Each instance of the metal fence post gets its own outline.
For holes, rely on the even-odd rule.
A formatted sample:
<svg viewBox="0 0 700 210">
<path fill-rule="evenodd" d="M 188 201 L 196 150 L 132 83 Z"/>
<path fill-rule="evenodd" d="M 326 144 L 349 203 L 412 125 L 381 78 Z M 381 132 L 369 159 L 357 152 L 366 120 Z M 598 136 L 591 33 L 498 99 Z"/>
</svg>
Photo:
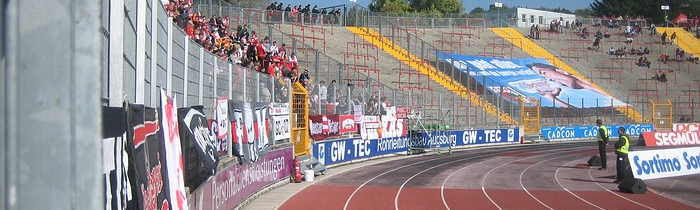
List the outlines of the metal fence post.
<svg viewBox="0 0 700 210">
<path fill-rule="evenodd" d="M 259 102 L 261 101 L 260 96 L 260 88 L 258 85 L 255 89 L 255 101 Z M 261 73 L 257 73 L 257 72 L 253 74 L 255 78 L 255 84 L 261 84 L 260 79 L 260 77 Z"/>
</svg>

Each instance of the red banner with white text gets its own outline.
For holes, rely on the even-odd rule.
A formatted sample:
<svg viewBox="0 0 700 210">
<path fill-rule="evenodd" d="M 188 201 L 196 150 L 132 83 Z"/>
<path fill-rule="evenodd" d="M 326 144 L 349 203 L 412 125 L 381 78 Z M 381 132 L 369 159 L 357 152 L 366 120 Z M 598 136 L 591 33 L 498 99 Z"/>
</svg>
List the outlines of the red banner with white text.
<svg viewBox="0 0 700 210">
<path fill-rule="evenodd" d="M 339 122 L 339 115 L 309 115 L 309 121 L 310 127 L 309 129 L 311 137 L 315 140 L 323 140 L 330 137 L 336 137 L 340 135 Z"/>
<path fill-rule="evenodd" d="M 700 131 L 685 132 L 683 131 L 661 131 L 659 132 L 646 132 L 642 133 L 645 143 L 647 147 L 668 146 L 693 146 L 700 145 Z"/>
<path fill-rule="evenodd" d="M 673 131 L 682 131 L 689 132 L 700 131 L 700 123 L 675 123 L 673 126 Z"/>
</svg>

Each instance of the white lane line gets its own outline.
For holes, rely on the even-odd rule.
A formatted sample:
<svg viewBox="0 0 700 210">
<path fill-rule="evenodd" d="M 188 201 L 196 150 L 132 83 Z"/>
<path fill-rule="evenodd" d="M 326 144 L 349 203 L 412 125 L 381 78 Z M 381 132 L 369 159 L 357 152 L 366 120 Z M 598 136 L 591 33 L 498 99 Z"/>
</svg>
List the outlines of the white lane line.
<svg viewBox="0 0 700 210">
<path fill-rule="evenodd" d="M 411 166 L 427 162 L 433 161 L 437 161 L 442 159 L 446 159 L 450 157 L 458 157 L 456 156 L 445 156 L 445 157 L 433 159 L 429 159 L 402 166 L 385 172 L 375 176 L 372 178 L 366 181 L 361 185 L 357 187 L 355 191 L 349 196 L 344 205 L 344 210 L 347 210 L 347 208 L 350 202 L 354 196 L 358 191 L 370 182 L 382 176 L 391 172 Z M 459 155 L 462 156 L 466 156 L 471 154 L 465 154 L 463 155 Z M 512 149 L 512 150 L 516 150 L 517 149 Z M 507 150 L 511 151 L 511 149 Z M 472 149 L 467 150 L 468 151 Z"/>
<path fill-rule="evenodd" d="M 486 155 L 474 156 L 468 158 L 460 159 L 457 160 L 444 163 L 428 168 L 417 173 L 407 179 L 399 188 L 399 189 L 396 194 L 395 199 L 395 209 L 398 210 L 398 200 L 402 190 L 408 182 L 417 176 L 425 172 L 435 168 L 457 162 L 462 161 L 473 159 L 480 157 L 484 157 L 494 155 L 492 154 L 484 154 Z M 469 165 L 464 168 L 468 168 L 476 164 L 471 164 Z"/>
<path fill-rule="evenodd" d="M 445 192 L 445 186 L 448 180 L 453 176 L 462 170 L 466 169 L 476 164 L 473 164 L 466 167 L 460 168 L 459 170 L 455 171 L 448 176 L 443 182 L 441 186 L 441 198 L 444 206 L 449 210 L 451 210 L 451 209 L 447 203 L 446 198 L 445 200 L 445 195 L 444 190 Z M 530 150 L 544 151 L 540 148 L 531 148 L 533 149 L 528 148 L 525 150 L 520 150 L 523 151 L 532 151 Z M 545 151 L 553 150 L 557 150 L 560 148 L 553 148 L 555 149 L 549 149 Z M 478 164 L 485 163 L 483 162 L 479 162 L 481 163 L 476 163 Z M 497 159 L 501 159 L 499 156 Z M 491 155 L 495 155 L 493 154 L 488 154 Z"/>
<path fill-rule="evenodd" d="M 559 166 L 555 172 L 555 179 L 559 186 L 567 192 L 580 200 L 598 209 L 603 210 L 605 210 L 604 209 L 582 198 L 575 194 L 565 187 L 561 183 L 558 178 L 558 173 L 561 168 L 565 165 L 567 165 L 572 162 L 582 160 L 580 159 L 575 159 L 561 166 Z M 591 168 L 590 166 L 589 169 Z"/>
<path fill-rule="evenodd" d="M 471 167 L 477 164 L 481 164 L 485 162 L 484 160 L 484 162 L 480 162 L 475 164 L 472 164 L 468 166 L 461 168 L 458 170 L 450 174 L 443 182 L 441 186 L 441 198 L 444 206 L 449 210 L 451 210 L 451 209 L 447 203 L 445 197 L 444 191 L 446 182 L 454 175 L 460 171 Z M 496 160 L 501 159 L 500 157 L 491 160 Z"/>
<path fill-rule="evenodd" d="M 588 169 L 588 174 L 591 180 L 595 182 L 596 184 L 597 185 L 604 189 L 608 192 L 632 203 L 636 204 L 645 208 L 655 210 L 655 209 L 645 205 L 632 200 L 625 197 L 608 189 L 600 184 L 599 182 L 592 177 L 591 171 L 592 167 Z"/>
<path fill-rule="evenodd" d="M 564 157 L 567 157 L 577 155 L 579 154 L 571 154 L 573 155 L 568 155 L 560 157 L 557 157 L 541 161 L 526 168 L 522 171 L 519 177 L 519 181 L 522 188 L 529 196 L 547 208 L 551 210 L 553 210 L 554 209 L 544 203 L 529 192 L 525 187 L 522 181 L 522 178 L 525 172 L 529 170 L 531 168 L 542 163 L 557 159 L 560 159 Z"/>
<path fill-rule="evenodd" d="M 482 191 L 484 194 L 488 199 L 494 205 L 500 210 L 502 210 L 502 209 L 488 194 L 485 189 L 485 181 L 488 176 L 494 171 L 499 168 L 506 165 L 519 161 L 533 158 L 546 155 L 552 155 L 550 154 L 543 154 L 541 155 L 535 155 L 530 157 L 519 159 L 514 160 L 500 165 L 491 169 L 491 170 L 486 173 L 482 179 L 481 186 L 482 184 Z M 577 148 L 565 151 L 554 153 L 552 154 L 557 154 L 569 152 L 576 150 Z"/>
<path fill-rule="evenodd" d="M 666 192 L 674 186 L 676 185 L 679 180 L 677 179 L 675 180 L 674 181 L 674 182 L 662 192 L 659 194 L 663 196 Z"/>
</svg>

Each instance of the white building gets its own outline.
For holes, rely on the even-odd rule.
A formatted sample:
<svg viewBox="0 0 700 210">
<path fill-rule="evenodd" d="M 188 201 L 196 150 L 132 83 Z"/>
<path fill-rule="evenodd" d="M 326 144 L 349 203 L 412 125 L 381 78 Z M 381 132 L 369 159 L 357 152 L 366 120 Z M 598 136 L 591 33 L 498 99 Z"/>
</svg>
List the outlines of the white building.
<svg viewBox="0 0 700 210">
<path fill-rule="evenodd" d="M 540 28 L 546 29 L 552 20 L 562 21 L 564 25 L 568 20 L 571 24 L 576 18 L 576 16 L 572 14 L 560 13 L 533 9 L 521 8 L 513 8 L 509 9 L 502 9 L 500 11 L 490 11 L 485 14 L 486 19 L 493 23 L 492 26 L 509 26 L 513 27 L 528 28 L 534 24 L 539 24 Z"/>
</svg>

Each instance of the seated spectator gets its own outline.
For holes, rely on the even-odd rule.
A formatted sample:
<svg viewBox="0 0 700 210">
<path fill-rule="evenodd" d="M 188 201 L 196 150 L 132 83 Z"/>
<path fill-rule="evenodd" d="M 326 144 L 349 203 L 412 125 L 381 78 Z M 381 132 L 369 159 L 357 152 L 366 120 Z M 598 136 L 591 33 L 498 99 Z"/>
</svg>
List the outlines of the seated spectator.
<svg viewBox="0 0 700 210">
<path fill-rule="evenodd" d="M 654 24 L 651 24 L 649 27 L 650 35 L 654 36 L 657 35 L 656 28 Z"/>
<path fill-rule="evenodd" d="M 615 51 L 614 47 L 611 47 L 609 51 L 608 52 L 609 55 L 616 55 L 616 49 Z"/>
<path fill-rule="evenodd" d="M 628 53 L 633 54 L 637 54 L 638 51 L 637 50 L 634 46 L 632 46 L 629 51 L 631 51 Z"/>
<path fill-rule="evenodd" d="M 296 57 L 295 52 L 292 52 L 288 59 L 289 63 L 288 61 L 291 70 L 298 70 L 298 64 L 297 55 Z"/>
<path fill-rule="evenodd" d="M 637 49 L 637 54 L 640 55 L 646 54 L 645 51 L 645 49 L 644 48 L 640 46 L 638 50 Z"/>
<path fill-rule="evenodd" d="M 593 45 L 590 49 L 592 50 L 596 50 L 597 53 L 599 51 L 601 38 L 599 37 L 598 37 L 594 40 Z"/>
<path fill-rule="evenodd" d="M 663 82 L 668 82 L 668 79 L 666 79 L 666 73 L 664 72 L 658 71 L 661 73 L 656 73 L 656 76 L 654 76 L 656 80 L 656 81 Z"/>
<path fill-rule="evenodd" d="M 659 62 L 660 61 L 665 63 L 670 61 L 670 60 L 669 56 L 665 53 L 661 53 L 659 58 Z"/>
<path fill-rule="evenodd" d="M 634 43 L 633 42 L 634 40 L 633 36 L 627 36 L 626 39 L 625 43 L 628 44 Z"/>
<path fill-rule="evenodd" d="M 584 39 L 586 39 L 588 36 L 588 31 L 587 27 L 584 27 L 581 31 L 580 36 Z"/>
<path fill-rule="evenodd" d="M 700 59 L 693 54 L 690 54 L 689 58 L 688 56 L 688 61 L 689 61 L 695 64 L 700 64 Z"/>
<path fill-rule="evenodd" d="M 610 38 L 611 34 L 606 30 L 603 36 L 605 38 Z"/>
<path fill-rule="evenodd" d="M 638 66 L 650 68 L 650 66 L 651 62 L 645 57 L 647 56 L 643 56 L 641 57 L 640 57 L 637 63 Z"/>
<path fill-rule="evenodd" d="M 644 54 L 649 54 L 650 52 L 649 48 L 647 47 L 646 46 L 643 50 Z"/>
<path fill-rule="evenodd" d="M 598 38 L 603 38 L 603 36 L 602 32 L 598 29 L 596 32 L 596 33 L 595 37 Z"/>
</svg>

